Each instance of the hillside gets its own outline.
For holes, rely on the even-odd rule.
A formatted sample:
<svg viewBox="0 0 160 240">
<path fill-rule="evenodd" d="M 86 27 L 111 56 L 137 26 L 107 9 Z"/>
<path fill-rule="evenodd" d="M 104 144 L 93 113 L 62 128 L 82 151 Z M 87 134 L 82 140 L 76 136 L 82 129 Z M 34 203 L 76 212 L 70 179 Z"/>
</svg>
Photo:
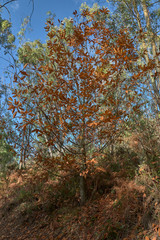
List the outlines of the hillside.
<svg viewBox="0 0 160 240">
<path fill-rule="evenodd" d="M 160 214 L 160 194 L 159 190 L 160 184 L 159 179 L 153 177 L 150 168 L 143 164 L 139 169 L 137 175 L 129 179 L 127 171 L 122 170 L 118 171 L 114 169 L 108 168 L 105 173 L 100 172 L 93 178 L 87 179 L 91 189 L 93 182 L 97 181 L 97 189 L 93 188 L 88 200 L 84 206 L 80 206 L 79 201 L 79 195 L 74 176 L 66 177 L 64 172 L 60 174 L 65 176 L 61 179 L 49 177 L 46 171 L 34 167 L 24 170 L 10 170 L 1 183 L 0 216 L 0 224 L 1 240 L 11 239 L 19 240 L 30 239 L 28 240 L 44 239 L 49 240 L 53 239 L 84 240 L 110 240 L 121 239 L 126 240 L 141 239 L 152 239 L 156 240 L 160 239 L 160 224 L 159 220 Z"/>
</svg>

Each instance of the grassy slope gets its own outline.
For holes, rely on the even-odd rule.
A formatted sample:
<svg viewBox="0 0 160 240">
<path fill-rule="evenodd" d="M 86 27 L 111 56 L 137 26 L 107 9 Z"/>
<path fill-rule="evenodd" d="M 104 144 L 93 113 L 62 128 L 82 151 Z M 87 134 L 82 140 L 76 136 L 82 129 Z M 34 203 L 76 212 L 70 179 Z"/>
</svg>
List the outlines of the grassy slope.
<svg viewBox="0 0 160 240">
<path fill-rule="evenodd" d="M 46 172 L 42 171 L 37 172 L 33 169 L 22 171 L 13 171 L 7 178 L 7 186 L 5 181 L 1 182 L 0 217 L 0 240 L 11 239 L 21 240 L 28 239 L 44 239 L 48 240 L 52 239 L 91 240 L 134 239 L 145 239 L 146 235 L 150 237 L 149 239 L 159 239 L 160 232 L 158 214 L 154 213 L 159 210 L 160 196 L 155 202 L 155 194 L 156 189 L 159 185 L 158 180 L 154 181 L 154 186 L 152 180 L 144 169 L 140 170 L 139 178 L 141 185 L 135 184 L 135 179 L 129 180 L 123 171 L 113 172 L 109 175 L 99 175 L 99 185 L 101 187 L 88 201 L 82 208 L 79 204 L 79 197 L 73 177 L 68 178 L 63 181 L 56 179 L 47 178 Z M 154 192 L 153 194 L 150 193 L 143 182 L 144 178 L 148 185 L 152 187 Z"/>
</svg>

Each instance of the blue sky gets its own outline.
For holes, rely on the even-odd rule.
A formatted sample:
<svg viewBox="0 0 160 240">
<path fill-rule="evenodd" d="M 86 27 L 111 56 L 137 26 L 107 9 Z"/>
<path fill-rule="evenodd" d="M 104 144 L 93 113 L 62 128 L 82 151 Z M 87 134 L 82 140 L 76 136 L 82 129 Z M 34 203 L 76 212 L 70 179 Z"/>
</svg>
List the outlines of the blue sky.
<svg viewBox="0 0 160 240">
<path fill-rule="evenodd" d="M 45 36 L 46 34 L 44 28 L 47 16 L 46 14 L 49 10 L 50 11 L 55 14 L 56 14 L 56 19 L 60 19 L 61 20 L 65 17 L 71 17 L 74 15 L 72 14 L 74 10 L 78 10 L 82 3 L 85 2 L 90 6 L 96 1 L 92 0 L 85 0 L 87 1 L 79 0 L 34 0 L 34 10 L 31 21 L 31 26 L 33 30 L 33 31 L 29 33 L 28 31 L 27 36 L 30 40 L 40 39 L 45 42 Z M 12 3 L 12 4 L 8 5 L 11 14 L 11 18 L 13 29 L 13 33 L 15 34 L 20 30 L 20 26 L 25 16 L 30 15 L 32 9 L 32 5 L 30 0 L 16 0 L 18 1 Z M 4 11 L 4 16 L 7 17 L 8 13 Z"/>
<path fill-rule="evenodd" d="M 45 42 L 46 38 L 46 33 L 44 28 L 47 17 L 47 12 L 50 11 L 56 15 L 56 20 L 58 19 L 63 20 L 65 17 L 70 18 L 68 17 L 73 17 L 73 13 L 75 10 L 79 10 L 81 4 L 85 2 L 91 7 L 96 0 L 34 0 L 34 11 L 31 20 L 31 25 L 32 31 L 27 31 L 26 35 L 26 39 L 32 41 L 39 39 L 43 42 Z M 12 28 L 12 33 L 16 36 L 20 29 L 21 24 L 26 16 L 30 15 L 32 11 L 32 5 L 31 0 L 18 0 L 14 2 L 7 5 L 8 10 L 10 11 L 10 16 L 4 7 L 2 14 L 1 12 L 3 18 L 8 20 L 11 15 Z M 4 60 L 0 58 L 0 77 L 4 76 L 3 75 L 3 72 L 8 63 Z M 7 1 L 1 0 L 0 1 L 0 3 L 6 2 Z M 17 40 L 15 44 L 18 44 Z"/>
</svg>

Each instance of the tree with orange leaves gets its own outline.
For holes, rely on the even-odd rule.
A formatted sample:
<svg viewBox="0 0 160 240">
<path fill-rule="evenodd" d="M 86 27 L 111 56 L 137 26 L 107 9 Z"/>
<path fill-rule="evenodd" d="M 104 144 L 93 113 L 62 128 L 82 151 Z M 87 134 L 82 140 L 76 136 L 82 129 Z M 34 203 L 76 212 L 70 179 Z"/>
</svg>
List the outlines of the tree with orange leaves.
<svg viewBox="0 0 160 240">
<path fill-rule="evenodd" d="M 103 8 L 91 13 L 86 8 L 79 15 L 75 10 L 73 19 L 70 20 L 71 27 L 70 31 L 67 31 L 65 22 L 61 22 L 59 27 L 55 27 L 53 23 L 49 20 L 45 28 L 49 38 L 47 42 L 48 58 L 47 64 L 44 66 L 42 57 L 39 61 L 43 63 L 38 66 L 33 66 L 32 71 L 36 73 L 36 81 L 25 81 L 26 78 L 32 78 L 26 71 L 21 71 L 19 76 L 15 76 L 15 81 L 21 87 L 14 92 L 14 98 L 18 97 L 19 101 L 10 102 L 10 109 L 19 113 L 23 121 L 22 127 L 24 131 L 29 124 L 35 129 L 31 132 L 38 137 L 44 139 L 43 144 L 43 150 L 35 151 L 35 158 L 39 161 L 43 161 L 46 166 L 51 167 L 57 167 L 61 170 L 70 171 L 76 170 L 79 174 L 80 183 L 79 187 L 80 191 L 81 204 L 84 204 L 86 200 L 86 179 L 87 173 L 97 167 L 97 157 L 100 156 L 107 145 L 107 139 L 115 133 L 118 129 L 115 125 L 126 118 L 132 108 L 138 109 L 135 98 L 130 96 L 130 91 L 136 89 L 137 85 L 137 79 L 144 75 L 144 70 L 137 65 L 137 73 L 131 71 L 133 64 L 136 64 L 137 58 L 133 42 L 129 37 L 126 29 L 120 31 L 118 35 L 106 28 L 105 22 L 105 18 L 97 19 L 97 13 L 106 16 L 109 9 Z M 27 99 L 27 93 L 30 93 L 29 98 L 32 109 L 28 110 L 24 107 Z M 120 98 L 115 100 L 115 93 L 119 89 L 121 93 Z M 129 80 L 126 85 L 126 77 L 122 74 L 125 72 L 129 73 Z M 103 101 L 105 95 L 105 104 Z M 119 104 L 123 101 L 123 105 Z"/>
</svg>

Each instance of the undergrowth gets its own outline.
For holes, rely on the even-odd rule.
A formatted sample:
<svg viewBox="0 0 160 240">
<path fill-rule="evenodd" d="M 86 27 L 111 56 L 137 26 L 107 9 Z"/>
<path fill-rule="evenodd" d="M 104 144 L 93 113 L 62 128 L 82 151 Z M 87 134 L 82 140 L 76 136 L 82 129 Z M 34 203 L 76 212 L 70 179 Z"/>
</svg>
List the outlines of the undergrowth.
<svg viewBox="0 0 160 240">
<path fill-rule="evenodd" d="M 53 233 L 54 239 L 67 239 L 114 240 L 133 240 L 152 239 L 154 236 L 158 240 L 160 233 L 159 227 L 160 223 L 160 184 L 159 173 L 156 168 L 152 168 L 146 162 L 139 164 L 140 160 L 137 154 L 129 150 L 119 148 L 116 153 L 117 157 L 112 163 L 110 160 L 111 156 L 106 154 L 105 165 L 103 160 L 100 164 L 103 170 L 87 176 L 87 180 L 88 200 L 84 206 L 80 206 L 79 186 L 77 178 L 77 173 L 70 175 L 61 172 L 62 178 L 49 176 L 46 170 L 43 170 L 37 167 L 24 170 L 12 170 L 12 172 L 8 177 L 8 182 L 6 188 L 1 189 L 2 193 L 5 197 L 5 201 L 3 207 L 3 216 L 14 214 L 19 217 L 33 220 L 35 215 L 40 213 L 46 216 L 49 222 L 48 224 L 52 224 L 54 229 Z"/>
</svg>

